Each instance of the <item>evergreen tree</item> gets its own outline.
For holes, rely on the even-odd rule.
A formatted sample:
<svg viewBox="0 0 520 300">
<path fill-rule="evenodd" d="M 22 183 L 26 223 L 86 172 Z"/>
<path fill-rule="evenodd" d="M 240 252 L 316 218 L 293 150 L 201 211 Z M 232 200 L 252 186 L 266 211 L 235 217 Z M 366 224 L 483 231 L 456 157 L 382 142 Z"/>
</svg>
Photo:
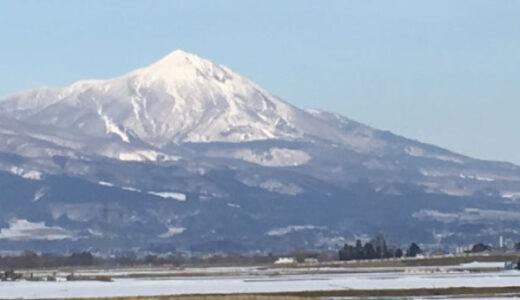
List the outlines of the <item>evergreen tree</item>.
<svg viewBox="0 0 520 300">
<path fill-rule="evenodd" d="M 415 257 L 422 252 L 421 248 L 414 242 L 412 242 L 407 251 L 406 254 L 407 257 Z"/>
<path fill-rule="evenodd" d="M 401 258 L 403 255 L 403 251 L 399 248 L 397 248 L 394 254 L 394 257 L 399 258 Z"/>
<path fill-rule="evenodd" d="M 520 242 L 518 242 L 514 244 L 514 247 L 515 251 L 520 251 Z"/>
<path fill-rule="evenodd" d="M 362 244 L 360 240 L 358 240 L 356 241 L 355 252 L 355 259 L 363 259 L 364 257 L 364 250 Z"/>
<path fill-rule="evenodd" d="M 369 242 L 365 244 L 363 248 L 364 255 L 364 259 L 372 259 L 376 258 L 376 252 L 373 246 L 370 242 Z"/>
<path fill-rule="evenodd" d="M 491 246 L 482 243 L 478 243 L 474 245 L 473 246 L 470 252 L 475 253 L 483 252 L 492 250 L 491 249 Z"/>
</svg>

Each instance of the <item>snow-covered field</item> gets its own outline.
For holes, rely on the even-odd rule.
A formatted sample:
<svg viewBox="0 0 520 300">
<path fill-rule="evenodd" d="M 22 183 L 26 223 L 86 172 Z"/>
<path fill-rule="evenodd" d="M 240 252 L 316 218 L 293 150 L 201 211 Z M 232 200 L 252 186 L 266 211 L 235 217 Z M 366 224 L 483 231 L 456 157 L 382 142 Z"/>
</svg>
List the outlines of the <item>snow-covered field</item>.
<svg viewBox="0 0 520 300">
<path fill-rule="evenodd" d="M 116 279 L 112 282 L 77 281 L 73 282 L 60 281 L 56 282 L 31 282 L 27 281 L 13 282 L 0 282 L 0 298 L 10 299 L 23 298 L 27 299 L 48 298 L 99 297 L 194 294 L 223 293 L 243 293 L 328 290 L 355 289 L 399 289 L 422 288 L 471 287 L 485 287 L 520 286 L 520 272 L 513 271 L 486 273 L 444 273 L 422 274 L 388 273 L 299 275 L 276 276 L 204 277 L 149 278 L 137 279 Z"/>
</svg>

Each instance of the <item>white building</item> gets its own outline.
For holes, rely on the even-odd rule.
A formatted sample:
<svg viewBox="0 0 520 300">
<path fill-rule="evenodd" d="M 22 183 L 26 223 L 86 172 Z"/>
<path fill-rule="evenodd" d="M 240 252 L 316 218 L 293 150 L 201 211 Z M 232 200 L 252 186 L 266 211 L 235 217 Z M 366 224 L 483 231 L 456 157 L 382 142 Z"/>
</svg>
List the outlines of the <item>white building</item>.
<svg viewBox="0 0 520 300">
<path fill-rule="evenodd" d="M 291 257 L 280 257 L 273 263 L 276 264 L 295 264 L 296 262 L 295 258 Z"/>
</svg>

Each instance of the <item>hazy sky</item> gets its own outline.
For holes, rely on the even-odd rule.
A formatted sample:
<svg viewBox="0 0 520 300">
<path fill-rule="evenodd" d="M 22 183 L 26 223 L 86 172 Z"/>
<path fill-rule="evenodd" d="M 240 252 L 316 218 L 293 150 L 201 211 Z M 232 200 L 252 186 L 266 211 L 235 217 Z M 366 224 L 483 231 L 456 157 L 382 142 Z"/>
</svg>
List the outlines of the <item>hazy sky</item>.
<svg viewBox="0 0 520 300">
<path fill-rule="evenodd" d="M 46 1 L 0 0 L 0 97 L 22 90 L 42 86 L 63 86 L 80 79 L 113 77 L 151 63 L 175 49 L 183 49 L 229 67 L 262 85 L 287 101 L 299 106 L 321 108 L 337 112 L 370 125 L 476 157 L 520 162 L 520 1 L 460 1 L 387 1 L 286 1 L 187 1 Z"/>
</svg>

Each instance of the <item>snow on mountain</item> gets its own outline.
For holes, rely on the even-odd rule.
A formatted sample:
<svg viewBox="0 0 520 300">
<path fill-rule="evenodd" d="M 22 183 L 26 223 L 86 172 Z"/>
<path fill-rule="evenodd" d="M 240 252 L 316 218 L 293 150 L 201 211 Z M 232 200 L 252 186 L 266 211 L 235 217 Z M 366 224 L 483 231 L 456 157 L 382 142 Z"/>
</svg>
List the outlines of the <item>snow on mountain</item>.
<svg viewBox="0 0 520 300">
<path fill-rule="evenodd" d="M 168 199 L 173 199 L 179 201 L 186 201 L 186 195 L 181 193 L 169 192 L 155 192 L 151 191 L 147 193 L 153 195 L 163 198 Z"/>
<path fill-rule="evenodd" d="M 54 240 L 69 239 L 73 238 L 72 234 L 68 231 L 60 227 L 54 226 L 46 226 L 44 222 L 39 222 L 35 223 L 22 219 L 16 219 L 10 221 L 9 228 L 5 228 L 0 230 L 0 240 L 4 239 L 11 240 L 21 241 L 32 240 Z"/>
<path fill-rule="evenodd" d="M 41 172 L 32 170 L 28 171 L 25 170 L 21 168 L 14 166 L 10 168 L 10 170 L 12 174 L 14 174 L 26 179 L 37 180 L 41 180 L 43 176 Z"/>
<path fill-rule="evenodd" d="M 299 150 L 288 149 L 278 148 L 272 148 L 267 151 L 263 152 L 253 151 L 249 149 L 245 149 L 236 151 L 233 155 L 233 157 L 264 166 L 273 167 L 298 166 L 306 163 L 310 160 L 310 156 L 303 151 Z"/>
<path fill-rule="evenodd" d="M 167 232 L 164 233 L 159 235 L 158 237 L 161 238 L 170 238 L 174 236 L 174 235 L 178 235 L 183 233 L 186 229 L 187 228 L 181 227 L 170 227 Z"/>
<path fill-rule="evenodd" d="M 290 233 L 295 232 L 306 230 L 324 230 L 328 228 L 324 227 L 323 227 L 311 225 L 293 225 L 283 228 L 279 228 L 273 229 L 265 234 L 272 236 L 282 236 Z"/>
<path fill-rule="evenodd" d="M 155 146 L 162 146 L 173 141 L 177 142 L 246 141 L 279 137 L 296 137 L 302 134 L 289 125 L 293 108 L 278 99 L 256 85 L 226 68 L 182 51 L 175 51 L 164 58 L 148 67 L 134 71 L 117 79 L 80 81 L 66 88 L 40 89 L 15 95 L 0 102 L 0 112 L 7 113 L 17 119 L 34 123 L 50 125 L 69 130 L 74 129 L 88 135 L 101 137 L 107 134 L 113 134 L 128 144 L 132 134 Z"/>
<path fill-rule="evenodd" d="M 59 146 L 126 160 L 156 160 L 158 155 L 147 151 L 149 147 L 159 149 L 169 144 L 223 142 L 243 142 L 274 139 L 278 140 L 323 139 L 346 145 L 359 152 L 371 152 L 379 150 L 384 146 L 384 142 L 374 137 L 372 129 L 339 116 L 318 111 L 306 111 L 295 107 L 281 100 L 256 84 L 225 67 L 185 52 L 177 50 L 150 66 L 133 71 L 121 77 L 107 80 L 90 80 L 80 81 L 64 88 L 43 88 L 17 94 L 0 100 L 0 113 L 25 124 L 43 126 L 73 137 L 65 140 L 53 138 L 52 142 Z M 84 144 L 89 144 L 92 139 L 103 140 L 112 146 L 90 148 L 86 146 L 74 147 L 74 143 L 82 139 Z M 128 145 L 139 145 L 138 149 L 127 150 Z"/>
</svg>

